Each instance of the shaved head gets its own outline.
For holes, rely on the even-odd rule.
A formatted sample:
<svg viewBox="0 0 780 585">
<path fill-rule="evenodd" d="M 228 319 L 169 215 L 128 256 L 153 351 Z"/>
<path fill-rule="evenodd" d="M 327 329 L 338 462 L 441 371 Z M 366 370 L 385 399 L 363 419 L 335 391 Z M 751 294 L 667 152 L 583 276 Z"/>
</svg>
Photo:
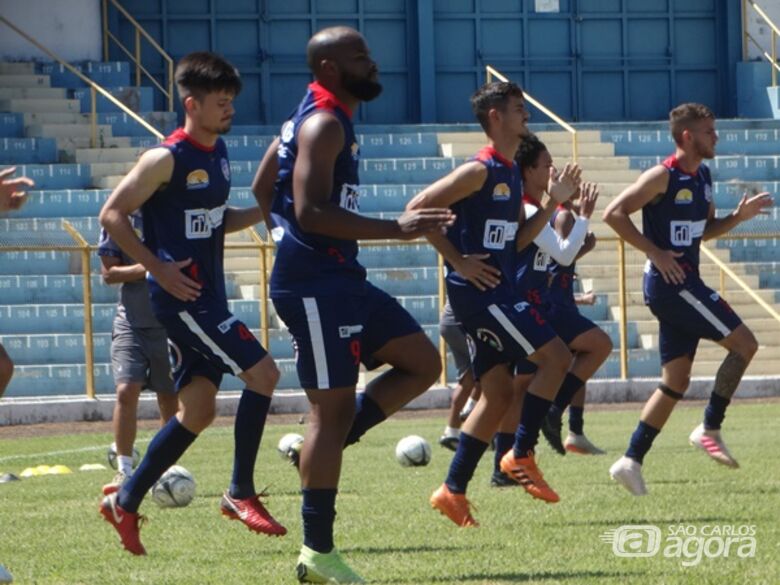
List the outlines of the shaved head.
<svg viewBox="0 0 780 585">
<path fill-rule="evenodd" d="M 359 43 L 365 44 L 365 40 L 357 30 L 344 26 L 337 26 L 324 29 L 315 34 L 307 44 L 307 62 L 312 72 L 316 75 L 321 67 L 323 60 L 340 61 L 348 50 Z"/>
</svg>

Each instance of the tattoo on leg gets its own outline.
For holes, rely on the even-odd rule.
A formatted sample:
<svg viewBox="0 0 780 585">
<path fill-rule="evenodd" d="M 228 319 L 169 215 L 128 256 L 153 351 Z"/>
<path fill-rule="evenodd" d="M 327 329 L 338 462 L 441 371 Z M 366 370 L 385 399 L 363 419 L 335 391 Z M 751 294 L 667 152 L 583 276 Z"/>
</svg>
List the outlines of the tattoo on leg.
<svg viewBox="0 0 780 585">
<path fill-rule="evenodd" d="M 715 378 L 713 392 L 718 395 L 727 399 L 731 399 L 748 366 L 748 361 L 738 353 L 730 351 L 719 368 Z"/>
</svg>

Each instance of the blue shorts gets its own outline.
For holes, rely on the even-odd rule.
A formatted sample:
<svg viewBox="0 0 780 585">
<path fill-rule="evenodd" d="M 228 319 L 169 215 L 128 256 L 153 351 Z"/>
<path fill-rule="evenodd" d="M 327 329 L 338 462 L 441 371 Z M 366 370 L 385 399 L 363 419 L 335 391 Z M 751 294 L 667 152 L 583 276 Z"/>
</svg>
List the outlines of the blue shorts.
<svg viewBox="0 0 780 585">
<path fill-rule="evenodd" d="M 512 365 L 531 355 L 557 335 L 538 309 L 529 303 L 524 301 L 515 303 L 503 303 L 491 304 L 483 310 L 463 320 L 462 324 L 467 333 L 474 374 L 477 379 L 497 365 L 502 364 Z"/>
<path fill-rule="evenodd" d="M 675 294 L 655 299 L 649 299 L 647 303 L 651 311 L 659 319 L 659 341 L 661 361 L 662 365 L 672 360 L 686 355 L 693 359 L 696 352 L 699 340 L 703 338 L 718 341 L 727 336 L 742 323 L 740 319 L 726 301 L 701 281 L 697 281 Z"/>
<path fill-rule="evenodd" d="M 594 328 L 598 327 L 595 323 L 581 314 L 576 307 L 552 305 L 545 314 L 550 324 L 560 338 L 565 342 L 567 346 L 573 342 L 578 336 Z"/>
<path fill-rule="evenodd" d="M 407 311 L 391 296 L 367 282 L 365 295 L 324 296 L 299 298 L 295 297 L 281 297 L 272 299 L 278 315 L 287 326 L 292 337 L 295 350 L 297 370 L 301 386 L 305 389 L 326 389 L 355 386 L 358 380 L 359 368 L 362 362 L 367 369 L 374 369 L 382 363 L 372 356 L 391 340 L 413 334 L 422 332 L 421 327 Z"/>
<path fill-rule="evenodd" d="M 221 306 L 206 310 L 201 306 L 178 314 L 156 315 L 167 331 L 174 381 L 178 391 L 190 383 L 193 376 L 203 376 L 219 387 L 223 374 L 228 373 L 236 376 L 255 365 L 266 356 L 267 352 L 245 325 L 225 307 Z"/>
</svg>

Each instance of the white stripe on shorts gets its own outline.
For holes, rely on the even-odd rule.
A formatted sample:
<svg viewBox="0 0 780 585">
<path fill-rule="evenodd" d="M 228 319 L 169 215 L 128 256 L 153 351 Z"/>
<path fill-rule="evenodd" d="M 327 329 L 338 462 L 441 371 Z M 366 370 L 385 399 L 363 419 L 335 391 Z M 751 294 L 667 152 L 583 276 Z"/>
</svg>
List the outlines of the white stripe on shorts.
<svg viewBox="0 0 780 585">
<path fill-rule="evenodd" d="M 720 332 L 724 337 L 729 335 L 731 332 L 725 324 L 721 321 L 698 299 L 692 295 L 690 291 L 682 289 L 678 294 L 687 302 Z"/>
<path fill-rule="evenodd" d="M 233 374 L 237 376 L 243 372 L 243 369 L 224 352 L 206 333 L 191 316 L 186 311 L 182 311 L 178 315 L 189 329 L 218 357 L 233 371 Z"/>
<path fill-rule="evenodd" d="M 488 310 L 505 330 L 509 333 L 514 340 L 523 348 L 527 355 L 533 354 L 536 350 L 505 315 L 497 305 L 492 304 L 488 306 Z"/>
<path fill-rule="evenodd" d="M 322 324 L 315 298 L 302 298 L 307 318 L 317 379 L 317 385 L 318 389 L 326 389 L 330 388 L 327 359 L 325 349 L 324 338 L 322 330 Z"/>
</svg>

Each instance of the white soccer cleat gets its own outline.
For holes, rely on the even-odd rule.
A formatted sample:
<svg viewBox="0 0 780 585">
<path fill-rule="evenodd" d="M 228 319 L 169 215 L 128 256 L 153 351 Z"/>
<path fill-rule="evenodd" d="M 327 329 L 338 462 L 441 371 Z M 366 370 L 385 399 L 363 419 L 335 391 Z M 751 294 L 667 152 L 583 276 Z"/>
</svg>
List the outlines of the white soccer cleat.
<svg viewBox="0 0 780 585">
<path fill-rule="evenodd" d="M 703 424 L 699 424 L 693 431 L 689 437 L 690 444 L 701 449 L 714 460 L 721 464 L 731 468 L 738 468 L 739 464 L 731 455 L 724 443 L 719 430 L 705 430 Z"/>
<path fill-rule="evenodd" d="M 639 496 L 645 495 L 648 493 L 641 471 L 641 464 L 630 458 L 623 456 L 614 463 L 609 470 L 611 478 L 626 488 L 632 495 Z"/>
<path fill-rule="evenodd" d="M 564 447 L 566 451 L 579 454 L 588 455 L 602 455 L 607 452 L 597 447 L 584 435 L 580 435 L 570 432 L 569 433 L 564 441 Z"/>
</svg>

